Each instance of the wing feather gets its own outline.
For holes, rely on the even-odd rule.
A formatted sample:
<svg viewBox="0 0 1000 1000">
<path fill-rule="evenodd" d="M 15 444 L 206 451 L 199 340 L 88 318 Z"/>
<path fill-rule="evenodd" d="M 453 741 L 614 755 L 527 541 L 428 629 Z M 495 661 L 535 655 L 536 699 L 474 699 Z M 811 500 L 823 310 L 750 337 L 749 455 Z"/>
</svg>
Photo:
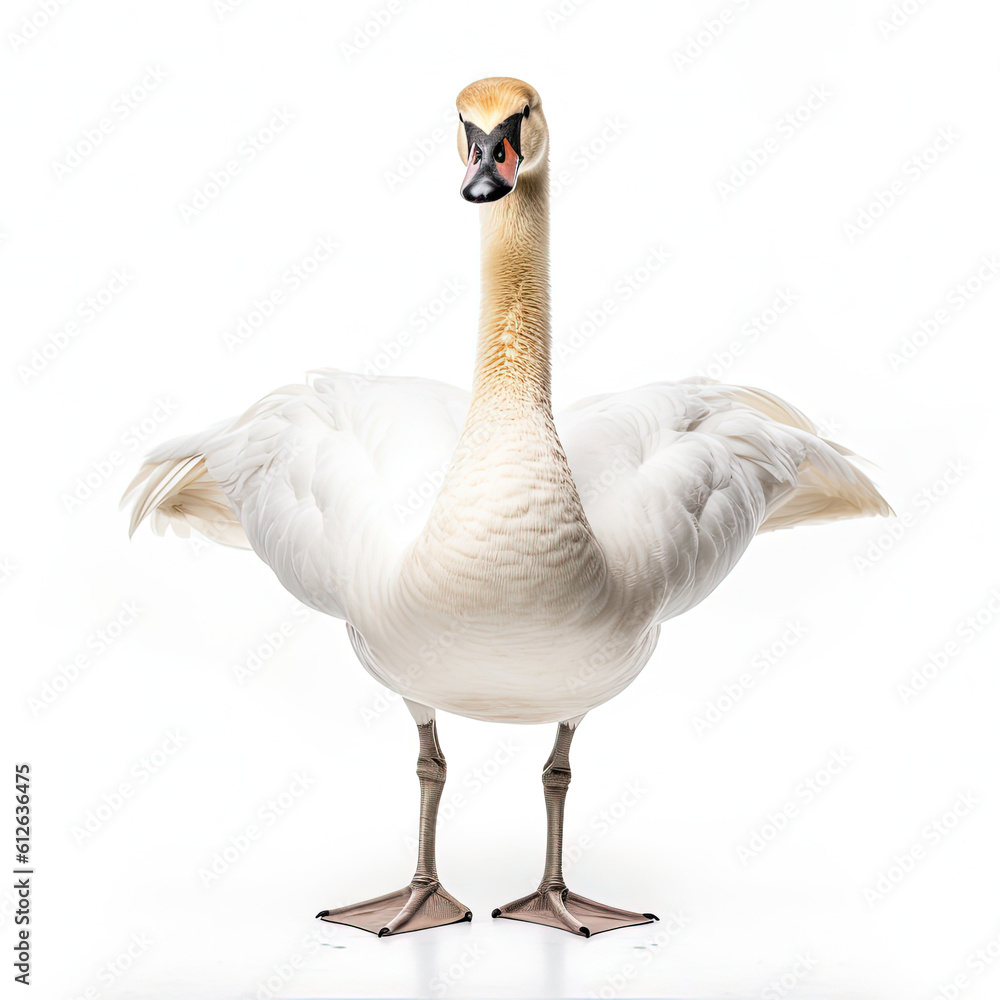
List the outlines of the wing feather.
<svg viewBox="0 0 1000 1000">
<path fill-rule="evenodd" d="M 562 414 L 556 423 L 589 520 L 614 572 L 635 583 L 637 595 L 657 606 L 657 622 L 680 613 L 704 598 L 728 574 L 757 532 L 801 524 L 892 512 L 871 481 L 851 460 L 851 452 L 817 436 L 815 425 L 798 410 L 764 390 L 694 380 L 676 383 L 659 383 L 583 401 Z"/>
<path fill-rule="evenodd" d="M 160 533 L 169 524 L 183 535 L 193 527 L 211 537 L 239 538 L 270 565 L 284 586 L 307 605 L 340 618 L 349 618 L 351 602 L 379 587 L 421 524 L 413 509 L 429 503 L 441 482 L 439 475 L 455 447 L 468 404 L 467 392 L 430 380 L 382 377 L 372 380 L 328 369 L 311 373 L 307 384 L 286 386 L 266 396 L 237 419 L 219 424 L 203 435 L 170 441 L 151 455 L 125 496 L 134 500 L 133 529 L 150 514 Z"/>
<path fill-rule="evenodd" d="M 427 380 L 383 377 L 371 380 L 327 369 L 311 374 L 308 383 L 275 390 L 236 419 L 215 425 L 203 434 L 171 441 L 152 452 L 125 496 L 134 501 L 132 531 L 147 516 L 160 534 L 169 525 L 183 535 L 193 528 L 216 540 L 252 547 L 294 595 L 311 607 L 348 620 L 352 602 L 380 592 L 423 523 L 460 434 L 469 401 L 468 392 Z M 704 598 L 729 573 L 756 532 L 811 522 L 890 513 L 888 506 L 847 449 L 818 437 L 815 426 L 798 410 L 764 390 L 694 381 L 653 385 L 585 400 L 560 415 L 557 426 L 589 520 L 613 571 L 656 609 L 656 622 L 674 616 Z"/>
</svg>

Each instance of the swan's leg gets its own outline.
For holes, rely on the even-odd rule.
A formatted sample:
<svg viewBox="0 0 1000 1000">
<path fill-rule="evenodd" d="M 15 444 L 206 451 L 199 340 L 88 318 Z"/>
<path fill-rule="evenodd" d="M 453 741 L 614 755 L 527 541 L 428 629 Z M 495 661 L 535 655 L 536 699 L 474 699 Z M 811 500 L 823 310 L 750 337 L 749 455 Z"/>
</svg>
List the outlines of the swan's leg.
<svg viewBox="0 0 1000 1000">
<path fill-rule="evenodd" d="M 562 861 L 564 808 L 567 789 L 571 779 L 569 748 L 575 729 L 562 722 L 558 728 L 554 747 L 543 769 L 542 778 L 547 817 L 547 837 L 545 867 L 538 889 L 529 895 L 494 910 L 492 916 L 534 922 L 566 930 L 587 937 L 603 931 L 650 922 L 659 918 L 652 914 L 627 911 L 593 901 L 569 891 L 563 878 Z"/>
<path fill-rule="evenodd" d="M 417 868 L 410 884 L 398 891 L 356 904 L 323 911 L 316 915 L 326 921 L 354 926 L 383 936 L 439 926 L 471 919 L 471 911 L 442 888 L 438 880 L 435 856 L 435 837 L 438 808 L 446 777 L 446 762 L 438 741 L 433 710 L 420 708 L 420 713 L 410 706 L 418 720 L 419 748 L 417 767 L 421 797 Z"/>
</svg>

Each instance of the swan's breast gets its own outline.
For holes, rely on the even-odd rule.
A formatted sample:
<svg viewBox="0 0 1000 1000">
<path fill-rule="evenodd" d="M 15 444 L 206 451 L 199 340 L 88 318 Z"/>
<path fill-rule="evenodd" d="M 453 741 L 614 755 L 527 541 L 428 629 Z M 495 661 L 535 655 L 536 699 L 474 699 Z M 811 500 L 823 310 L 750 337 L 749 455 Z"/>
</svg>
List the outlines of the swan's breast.
<svg viewBox="0 0 1000 1000">
<path fill-rule="evenodd" d="M 512 626 L 539 625 L 597 613 L 604 603 L 607 572 L 603 554 L 591 530 L 557 438 L 514 427 L 491 435 L 489 447 L 459 448 L 424 527 L 401 569 L 401 583 L 409 599 L 446 615 Z"/>
<path fill-rule="evenodd" d="M 401 563 L 391 593 L 377 608 L 361 609 L 352 622 L 365 642 L 355 641 L 355 650 L 371 673 L 389 688 L 418 703 L 477 718 L 523 722 L 557 721 L 575 717 L 615 695 L 634 678 L 652 651 L 656 632 L 647 609 L 630 602 L 622 582 L 612 578 L 603 552 L 587 520 L 555 429 L 514 423 L 492 428 L 480 447 L 459 447 L 422 531 Z"/>
</svg>

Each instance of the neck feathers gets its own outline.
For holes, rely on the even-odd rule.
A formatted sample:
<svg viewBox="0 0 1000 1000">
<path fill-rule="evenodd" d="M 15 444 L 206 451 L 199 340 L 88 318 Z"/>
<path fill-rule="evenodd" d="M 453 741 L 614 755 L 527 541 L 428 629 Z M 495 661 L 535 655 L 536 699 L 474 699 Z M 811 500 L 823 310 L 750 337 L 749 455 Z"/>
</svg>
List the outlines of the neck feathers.
<svg viewBox="0 0 1000 1000">
<path fill-rule="evenodd" d="M 506 403 L 532 406 L 551 416 L 548 179 L 547 165 L 540 165 L 519 179 L 513 193 L 481 210 L 482 244 L 481 309 L 472 408 L 487 404 L 493 409 Z"/>
<path fill-rule="evenodd" d="M 548 279 L 548 174 L 542 165 L 519 179 L 514 192 L 482 209 L 482 301 L 473 396 L 464 427 L 441 488 L 412 554 L 414 589 L 432 607 L 445 602 L 451 614 L 519 623 L 564 618 L 605 599 L 606 566 L 588 522 L 552 417 L 550 393 L 550 313 Z"/>
</svg>

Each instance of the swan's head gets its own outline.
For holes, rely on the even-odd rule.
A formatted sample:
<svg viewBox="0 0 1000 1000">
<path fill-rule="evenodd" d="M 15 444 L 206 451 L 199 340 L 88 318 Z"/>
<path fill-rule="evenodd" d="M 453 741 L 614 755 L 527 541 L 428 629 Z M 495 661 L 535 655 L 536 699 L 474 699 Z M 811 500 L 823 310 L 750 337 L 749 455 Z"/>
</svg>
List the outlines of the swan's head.
<svg viewBox="0 0 1000 1000">
<path fill-rule="evenodd" d="M 466 200 L 476 203 L 494 202 L 514 190 L 518 176 L 545 162 L 547 151 L 547 129 L 537 92 L 528 84 L 512 78 L 497 77 L 480 80 L 466 87 L 458 96 L 456 103 L 459 114 L 458 149 L 467 170 L 460 192 Z"/>
</svg>

